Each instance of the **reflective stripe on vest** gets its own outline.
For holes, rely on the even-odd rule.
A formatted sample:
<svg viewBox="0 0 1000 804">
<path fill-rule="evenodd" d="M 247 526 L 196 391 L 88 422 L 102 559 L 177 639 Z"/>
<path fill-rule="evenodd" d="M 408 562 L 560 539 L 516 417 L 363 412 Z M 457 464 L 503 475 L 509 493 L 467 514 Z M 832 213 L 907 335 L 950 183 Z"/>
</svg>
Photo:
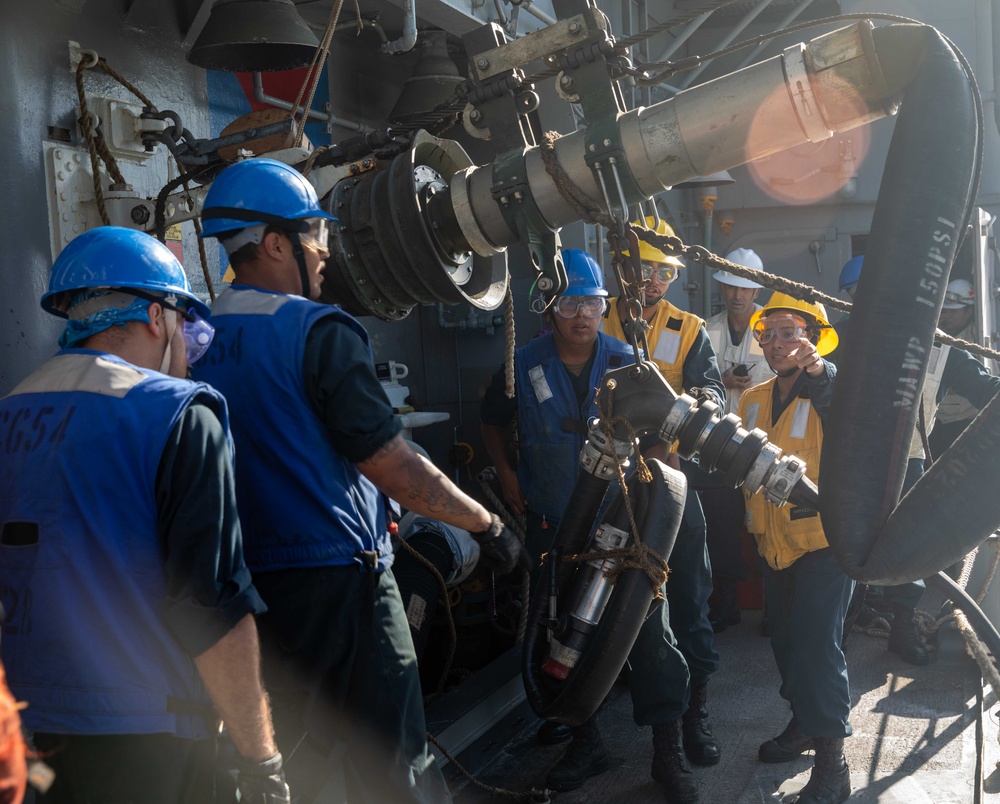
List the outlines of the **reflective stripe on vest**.
<svg viewBox="0 0 1000 804">
<path fill-rule="evenodd" d="M 646 335 L 648 347 L 651 353 L 649 358 L 660 368 L 661 372 L 673 390 L 679 394 L 684 392 L 683 381 L 683 369 L 686 358 L 698 335 L 699 330 L 704 322 L 698 317 L 690 313 L 680 310 L 665 300 L 661 300 L 656 307 L 656 311 Z M 609 335 L 622 341 L 626 340 L 618 314 L 617 300 L 612 300 L 604 324 L 604 331 Z"/>
<path fill-rule="evenodd" d="M 589 392 L 582 405 L 578 405 L 570 376 L 559 357 L 551 333 L 534 339 L 514 353 L 521 455 L 518 467 L 518 476 L 531 511 L 556 521 L 561 517 L 579 471 L 579 455 L 585 439 L 588 419 L 598 416 L 595 390 L 607 369 L 628 362 L 632 357 L 631 348 L 599 331 L 595 347 L 596 351 L 589 378 Z"/>
<path fill-rule="evenodd" d="M 210 321 L 217 330 L 210 349 L 194 368 L 195 376 L 212 384 L 228 397 L 236 450 L 236 487 L 247 564 L 253 572 L 297 567 L 340 566 L 361 562 L 360 556 L 377 552 L 381 569 L 392 563 L 384 495 L 332 446 L 326 426 L 313 410 L 306 392 L 303 365 L 306 340 L 311 326 L 322 318 L 333 318 L 356 333 L 368 348 L 368 337 L 361 325 L 341 309 L 295 297 L 235 285 L 221 294 L 214 304 Z"/>
</svg>

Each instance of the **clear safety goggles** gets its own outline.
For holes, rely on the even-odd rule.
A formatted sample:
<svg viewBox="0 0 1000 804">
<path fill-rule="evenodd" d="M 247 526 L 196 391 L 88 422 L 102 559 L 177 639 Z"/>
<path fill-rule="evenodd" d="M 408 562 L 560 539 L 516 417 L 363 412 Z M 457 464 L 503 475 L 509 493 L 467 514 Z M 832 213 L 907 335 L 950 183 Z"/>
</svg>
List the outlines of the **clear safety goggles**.
<svg viewBox="0 0 1000 804">
<path fill-rule="evenodd" d="M 213 326 L 193 309 L 178 306 L 178 299 L 176 295 L 172 295 L 165 297 L 135 289 L 124 291 L 136 297 L 160 304 L 163 308 L 174 311 L 179 317 L 186 351 L 188 366 L 192 365 L 205 354 L 212 342 L 215 330 Z"/>
<path fill-rule="evenodd" d="M 210 323 L 199 315 L 196 311 L 179 307 L 167 300 L 159 299 L 158 302 L 168 309 L 175 311 L 180 318 L 188 365 L 192 365 L 206 353 L 213 340 L 215 329 Z"/>
<path fill-rule="evenodd" d="M 188 365 L 192 365 L 206 353 L 213 340 L 215 329 L 210 323 L 193 311 L 186 311 L 192 318 L 183 317 L 182 334 L 185 344 Z"/>
<path fill-rule="evenodd" d="M 946 304 L 955 304 L 960 305 L 963 307 L 970 306 L 974 303 L 974 299 L 970 296 L 965 294 L 954 292 L 946 292 L 944 302 Z M 954 310 L 958 308 L 950 308 Z"/>
<path fill-rule="evenodd" d="M 299 233 L 299 237 L 302 245 L 312 250 L 319 252 L 329 252 L 329 233 L 328 220 L 324 218 L 310 218 L 305 220 L 311 226 L 307 231 Z"/>
<path fill-rule="evenodd" d="M 658 282 L 665 283 L 671 282 L 678 276 L 678 267 L 672 264 L 643 262 L 641 265 L 641 274 L 643 280 L 649 280 L 655 277 Z"/>
<path fill-rule="evenodd" d="M 815 325 L 809 325 L 803 318 L 793 315 L 779 315 L 759 319 L 754 326 L 753 333 L 756 340 L 763 345 L 769 344 L 776 338 L 783 342 L 791 342 L 808 335 L 810 331 L 815 329 Z"/>
<path fill-rule="evenodd" d="M 590 296 L 560 296 L 554 302 L 553 309 L 560 316 L 568 319 L 576 317 L 581 310 L 585 318 L 597 318 L 603 314 L 605 307 L 605 301 L 602 297 Z"/>
</svg>

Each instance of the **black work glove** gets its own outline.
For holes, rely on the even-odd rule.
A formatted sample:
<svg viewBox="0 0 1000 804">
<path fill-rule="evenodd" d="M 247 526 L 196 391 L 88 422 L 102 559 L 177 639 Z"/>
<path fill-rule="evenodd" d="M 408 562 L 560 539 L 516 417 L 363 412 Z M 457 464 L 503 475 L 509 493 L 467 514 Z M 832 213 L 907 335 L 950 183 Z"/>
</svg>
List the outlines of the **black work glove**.
<svg viewBox="0 0 1000 804">
<path fill-rule="evenodd" d="M 491 524 L 486 530 L 471 533 L 472 537 L 480 544 L 480 561 L 488 568 L 500 574 L 510 573 L 519 563 L 527 569 L 530 565 L 530 560 L 516 535 L 507 528 L 495 513 L 491 517 Z"/>
<path fill-rule="evenodd" d="M 277 753 L 272 757 L 261 762 L 254 762 L 240 755 L 236 755 L 236 767 L 238 771 L 237 783 L 241 804 L 290 804 L 290 791 L 285 779 L 281 754 Z"/>
</svg>

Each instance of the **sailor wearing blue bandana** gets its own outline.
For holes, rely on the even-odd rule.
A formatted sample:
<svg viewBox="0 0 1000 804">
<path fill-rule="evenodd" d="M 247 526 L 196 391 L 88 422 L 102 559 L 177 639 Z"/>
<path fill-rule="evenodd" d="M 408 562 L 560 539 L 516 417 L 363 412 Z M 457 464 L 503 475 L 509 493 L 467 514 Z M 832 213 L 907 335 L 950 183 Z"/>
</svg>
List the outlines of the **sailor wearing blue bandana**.
<svg viewBox="0 0 1000 804">
<path fill-rule="evenodd" d="M 239 756 L 239 787 L 245 799 L 266 792 L 273 802 L 290 801 L 260 679 L 255 615 L 265 610 L 244 563 L 235 495 L 226 403 L 213 388 L 184 379 L 189 364 L 212 341 L 206 307 L 191 291 L 181 266 L 166 247 L 145 233 L 102 226 L 76 237 L 57 258 L 41 307 L 68 322 L 59 342 L 64 348 L 0 401 L 0 477 L 0 572 L 3 603 L 9 614 L 1 647 L 12 691 L 28 704 L 22 719 L 57 775 L 44 801 L 138 801 L 173 804 L 214 800 L 215 741 L 221 716 Z"/>
</svg>

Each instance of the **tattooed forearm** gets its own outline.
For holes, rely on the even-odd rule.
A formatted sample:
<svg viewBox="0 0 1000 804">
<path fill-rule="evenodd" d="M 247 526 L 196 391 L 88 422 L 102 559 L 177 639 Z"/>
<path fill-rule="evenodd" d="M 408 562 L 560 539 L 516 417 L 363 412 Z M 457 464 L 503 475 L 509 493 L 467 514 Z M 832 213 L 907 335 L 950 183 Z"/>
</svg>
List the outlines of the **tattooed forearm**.
<svg viewBox="0 0 1000 804">
<path fill-rule="evenodd" d="M 408 509 L 424 516 L 428 516 L 470 531 L 484 530 L 489 525 L 490 517 L 485 508 L 463 492 L 429 461 L 411 449 L 400 436 L 396 436 L 380 448 L 372 457 L 358 465 L 359 470 L 389 496 Z"/>
</svg>

